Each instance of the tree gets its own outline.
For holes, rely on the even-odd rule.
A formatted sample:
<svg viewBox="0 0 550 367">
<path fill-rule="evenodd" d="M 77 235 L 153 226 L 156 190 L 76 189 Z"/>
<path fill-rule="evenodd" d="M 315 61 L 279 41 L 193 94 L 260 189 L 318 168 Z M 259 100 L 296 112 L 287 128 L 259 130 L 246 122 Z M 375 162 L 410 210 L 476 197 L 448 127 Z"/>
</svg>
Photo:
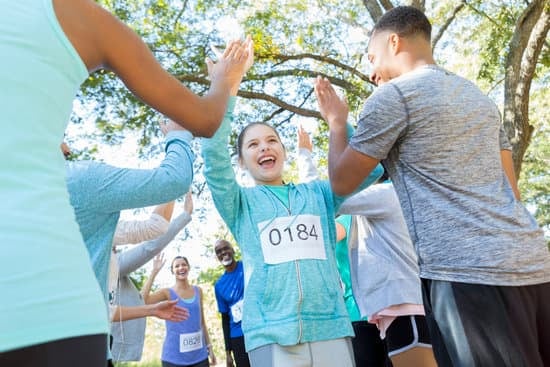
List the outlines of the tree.
<svg viewBox="0 0 550 367">
<path fill-rule="evenodd" d="M 313 94 L 311 79 L 318 75 L 326 76 L 346 94 L 352 111 L 357 115 L 363 100 L 373 91 L 364 66 L 369 30 L 383 12 L 397 5 L 413 5 L 425 11 L 434 25 L 433 39 L 434 53 L 439 63 L 451 70 L 472 79 L 502 107 L 505 128 L 514 146 L 515 167 L 519 176 L 525 154 L 530 162 L 541 161 L 539 149 L 545 150 L 548 133 L 548 117 L 532 108 L 549 99 L 548 90 L 543 87 L 549 80 L 550 48 L 546 37 L 550 26 L 548 1 L 542 0 L 490 0 L 393 1 L 387 0 L 340 1 L 296 0 L 277 1 L 195 0 L 151 0 L 138 2 L 134 0 L 103 0 L 103 4 L 135 29 L 148 43 L 158 59 L 184 83 L 200 94 L 208 88 L 208 82 L 204 60 L 205 56 L 213 56 L 210 45 L 223 46 L 226 37 L 249 33 L 255 41 L 256 63 L 243 82 L 238 95 L 247 102 L 241 102 L 235 129 L 249 121 L 269 121 L 278 127 L 292 148 L 296 122 L 320 118 Z M 158 134 L 156 123 L 160 117 L 130 94 L 112 74 L 101 71 L 91 76 L 79 95 L 82 105 L 94 107 L 77 113 L 74 118 L 76 123 L 87 118 L 86 113 L 93 115 L 104 142 L 115 145 L 129 129 L 139 131 L 142 154 L 149 155 L 152 151 L 152 138 Z M 548 212 L 548 188 L 532 184 L 546 171 L 536 170 L 529 164 L 528 178 L 521 187 L 533 193 L 528 197 L 537 208 L 545 207 L 544 212 Z M 316 134 L 314 143 L 326 147 L 326 135 Z M 322 132 L 327 130 L 322 122 L 317 128 Z M 529 149 L 529 144 L 535 140 L 539 142 Z"/>
</svg>

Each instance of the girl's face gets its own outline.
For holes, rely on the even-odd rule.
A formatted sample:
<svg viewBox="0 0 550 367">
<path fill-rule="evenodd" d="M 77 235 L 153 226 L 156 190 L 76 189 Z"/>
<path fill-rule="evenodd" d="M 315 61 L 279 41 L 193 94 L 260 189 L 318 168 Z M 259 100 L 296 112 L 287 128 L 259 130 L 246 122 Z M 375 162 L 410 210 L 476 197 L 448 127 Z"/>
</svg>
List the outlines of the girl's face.
<svg viewBox="0 0 550 367">
<path fill-rule="evenodd" d="M 175 259 L 172 265 L 172 271 L 176 278 L 176 279 L 181 278 L 185 278 L 188 276 L 189 270 L 189 265 L 186 261 L 186 260 L 182 258 L 177 258 L 179 259 Z"/>
<path fill-rule="evenodd" d="M 248 171 L 258 185 L 283 185 L 282 175 L 286 154 L 285 150 L 276 132 L 271 127 L 259 124 L 248 127 L 242 140 L 241 155 L 239 159 L 240 166 Z"/>
</svg>

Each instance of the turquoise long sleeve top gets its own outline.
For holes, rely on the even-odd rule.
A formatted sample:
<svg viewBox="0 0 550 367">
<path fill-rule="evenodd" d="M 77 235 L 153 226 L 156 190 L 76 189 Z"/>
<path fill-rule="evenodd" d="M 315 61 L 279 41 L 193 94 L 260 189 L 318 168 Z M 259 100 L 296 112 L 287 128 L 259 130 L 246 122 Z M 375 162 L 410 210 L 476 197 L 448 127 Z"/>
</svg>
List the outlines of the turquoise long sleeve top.
<svg viewBox="0 0 550 367">
<path fill-rule="evenodd" d="M 245 272 L 245 288 L 242 325 L 247 351 L 269 344 L 289 345 L 354 336 L 353 331 L 343 299 L 335 258 L 335 212 L 345 198 L 334 195 L 328 181 L 318 180 L 298 185 L 241 187 L 236 181 L 227 147 L 235 103 L 235 98 L 230 100 L 222 125 L 212 138 L 202 140 L 202 154 L 204 161 L 204 174 L 212 195 L 215 206 L 241 247 Z M 364 183 L 363 188 L 375 181 L 382 173 L 380 166 Z"/>
<path fill-rule="evenodd" d="M 76 218 L 89 253 L 96 276 L 106 301 L 108 300 L 108 278 L 109 264 L 112 246 L 112 240 L 121 210 L 155 205 L 171 201 L 185 194 L 189 189 L 193 176 L 193 166 L 194 156 L 189 145 L 193 135 L 186 131 L 173 131 L 166 135 L 166 155 L 159 167 L 152 169 L 137 169 L 121 168 L 93 161 L 69 162 L 67 166 L 67 186 L 69 191 L 71 204 L 75 210 Z"/>
<path fill-rule="evenodd" d="M 72 108 L 74 99 L 81 83 L 89 76 L 86 67 L 59 25 L 50 0 L 19 0 L 14 2 L 3 1 L 0 13 L 0 122 L 2 129 L 0 136 L 0 239 L 0 353 L 29 346 L 66 338 L 106 333 L 108 329 L 107 315 L 98 286 L 71 207 L 65 183 L 65 163 L 59 148 Z"/>
</svg>

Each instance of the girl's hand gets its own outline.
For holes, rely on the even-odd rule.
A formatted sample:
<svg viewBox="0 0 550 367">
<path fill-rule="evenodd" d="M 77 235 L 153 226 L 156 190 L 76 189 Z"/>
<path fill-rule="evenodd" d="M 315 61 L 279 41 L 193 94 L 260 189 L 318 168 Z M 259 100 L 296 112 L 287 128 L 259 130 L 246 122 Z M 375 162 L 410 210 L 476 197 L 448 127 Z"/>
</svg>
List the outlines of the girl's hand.
<svg viewBox="0 0 550 367">
<path fill-rule="evenodd" d="M 303 148 L 308 150 L 308 151 L 312 152 L 312 144 L 311 139 L 309 135 L 303 127 L 304 126 L 300 125 L 298 127 L 298 148 Z"/>
</svg>

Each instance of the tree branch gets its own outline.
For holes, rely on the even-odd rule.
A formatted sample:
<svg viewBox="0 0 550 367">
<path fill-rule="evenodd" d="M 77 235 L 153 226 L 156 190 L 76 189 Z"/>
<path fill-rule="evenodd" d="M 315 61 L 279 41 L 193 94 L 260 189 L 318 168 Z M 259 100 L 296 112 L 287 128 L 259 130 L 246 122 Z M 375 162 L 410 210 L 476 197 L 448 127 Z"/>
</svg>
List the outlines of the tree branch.
<svg viewBox="0 0 550 367">
<path fill-rule="evenodd" d="M 391 10 L 394 6 L 391 1 L 387 0 L 379 0 L 380 5 L 381 4 L 385 11 Z"/>
<path fill-rule="evenodd" d="M 376 0 L 363 0 L 363 3 L 374 22 L 376 23 L 379 18 L 383 15 L 383 10 Z"/>
<path fill-rule="evenodd" d="M 454 8 L 451 14 L 451 15 L 439 29 L 437 34 L 436 35 L 432 40 L 432 49 L 436 49 L 435 48 L 438 42 L 452 22 L 454 21 L 458 13 L 464 8 L 466 4 L 464 0 L 461 3 Z"/>
<path fill-rule="evenodd" d="M 187 6 L 188 2 L 188 0 L 185 0 L 180 10 L 175 18 L 174 22 L 173 23 L 173 30 L 175 30 Z"/>
<path fill-rule="evenodd" d="M 409 5 L 414 7 L 424 12 L 425 10 L 425 0 L 410 0 L 409 3 Z"/>
<path fill-rule="evenodd" d="M 294 77 L 298 76 L 308 78 L 314 78 L 320 76 L 330 79 L 331 83 L 344 89 L 349 89 L 354 88 L 354 85 L 346 80 L 326 75 L 328 74 L 317 72 L 312 70 L 302 69 L 297 68 L 295 69 L 289 69 L 273 71 L 262 74 L 256 75 L 251 75 L 246 77 L 245 81 L 263 81 L 275 78 L 286 77 Z"/>
<path fill-rule="evenodd" d="M 365 81 L 370 81 L 368 76 L 360 72 L 356 69 L 337 60 L 330 57 L 316 54 L 308 53 L 304 53 L 300 54 L 289 55 L 279 54 L 275 54 L 269 55 L 270 58 L 274 58 L 279 60 L 283 62 L 293 60 L 298 60 L 307 58 L 322 62 L 328 64 L 332 65 L 341 69 L 347 71 Z"/>
<path fill-rule="evenodd" d="M 249 99 L 257 99 L 267 101 L 286 110 L 305 117 L 311 117 L 320 119 L 322 118 L 319 112 L 314 110 L 307 109 L 295 106 L 287 103 L 278 98 L 264 93 L 245 91 L 240 90 L 238 93 L 238 96 Z"/>
<path fill-rule="evenodd" d="M 489 16 L 487 13 L 480 10 L 473 5 L 469 3 L 465 0 L 462 1 L 465 3 L 466 7 L 467 6 L 473 11 L 479 15 L 485 18 L 491 22 L 497 29 L 501 29 L 502 28 L 499 23 Z"/>
</svg>

